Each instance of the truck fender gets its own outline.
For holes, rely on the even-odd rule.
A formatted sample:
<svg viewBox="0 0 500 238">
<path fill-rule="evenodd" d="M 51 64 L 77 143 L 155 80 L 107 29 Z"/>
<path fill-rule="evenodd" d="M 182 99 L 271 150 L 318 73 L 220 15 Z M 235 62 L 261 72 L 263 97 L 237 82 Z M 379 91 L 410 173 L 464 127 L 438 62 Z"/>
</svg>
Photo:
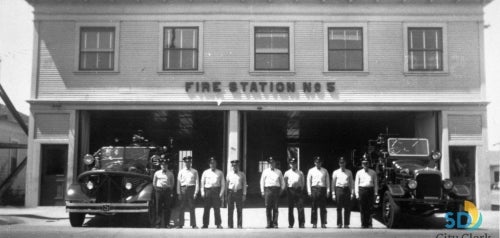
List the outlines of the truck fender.
<svg viewBox="0 0 500 238">
<path fill-rule="evenodd" d="M 391 185 L 387 185 L 388 191 L 389 192 L 391 196 L 403 196 L 405 195 L 405 191 L 404 189 L 401 185 L 397 184 L 389 184 Z"/>
<path fill-rule="evenodd" d="M 68 188 L 66 192 L 66 196 L 65 200 L 68 201 L 88 201 L 89 199 L 89 198 L 82 190 L 80 186 L 80 184 L 71 184 Z"/>
<path fill-rule="evenodd" d="M 148 184 L 140 191 L 138 195 L 137 200 L 142 201 L 149 201 L 153 199 L 154 193 L 152 184 Z"/>
</svg>

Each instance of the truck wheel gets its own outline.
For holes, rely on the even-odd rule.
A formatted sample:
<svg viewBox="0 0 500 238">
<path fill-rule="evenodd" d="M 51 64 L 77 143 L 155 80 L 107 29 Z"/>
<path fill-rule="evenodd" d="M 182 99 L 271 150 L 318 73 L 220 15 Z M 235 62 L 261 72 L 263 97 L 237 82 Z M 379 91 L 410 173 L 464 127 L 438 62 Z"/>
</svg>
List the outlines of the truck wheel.
<svg viewBox="0 0 500 238">
<path fill-rule="evenodd" d="M 69 216 L 69 218 L 71 226 L 74 227 L 80 227 L 82 226 L 85 219 L 85 213 L 71 213 L 70 211 Z"/>
<path fill-rule="evenodd" d="M 387 227 L 388 228 L 396 228 L 398 225 L 400 214 L 400 207 L 393 199 L 389 192 L 386 192 L 384 195 L 383 205 L 382 210 L 382 214 L 383 220 Z"/>
</svg>

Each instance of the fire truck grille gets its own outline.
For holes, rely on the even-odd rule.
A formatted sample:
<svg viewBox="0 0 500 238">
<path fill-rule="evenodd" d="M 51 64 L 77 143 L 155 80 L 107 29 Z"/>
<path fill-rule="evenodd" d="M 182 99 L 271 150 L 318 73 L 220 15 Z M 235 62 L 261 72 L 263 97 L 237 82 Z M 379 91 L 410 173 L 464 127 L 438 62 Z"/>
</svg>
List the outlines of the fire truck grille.
<svg viewBox="0 0 500 238">
<path fill-rule="evenodd" d="M 416 179 L 418 185 L 416 191 L 416 197 L 419 198 L 440 198 L 441 194 L 441 176 L 438 174 L 419 174 Z"/>
</svg>

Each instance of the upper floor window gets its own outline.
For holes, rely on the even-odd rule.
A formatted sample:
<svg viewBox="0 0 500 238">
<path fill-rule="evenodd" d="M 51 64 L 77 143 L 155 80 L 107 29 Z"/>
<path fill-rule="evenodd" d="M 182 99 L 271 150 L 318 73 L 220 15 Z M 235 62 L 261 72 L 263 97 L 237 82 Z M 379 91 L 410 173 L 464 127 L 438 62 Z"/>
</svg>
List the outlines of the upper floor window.
<svg viewBox="0 0 500 238">
<path fill-rule="evenodd" d="M 328 29 L 328 71 L 363 71 L 364 66 L 363 39 L 363 29 L 361 28 L 333 27 Z"/>
<path fill-rule="evenodd" d="M 289 27 L 255 27 L 254 34 L 254 70 L 290 70 L 290 38 Z"/>
<path fill-rule="evenodd" d="M 82 71 L 111 71 L 115 70 L 115 27 L 81 27 L 80 30 L 79 59 L 79 64 L 78 69 Z"/>
<path fill-rule="evenodd" d="M 443 71 L 444 66 L 443 59 L 443 55 L 444 49 L 442 28 L 435 28 L 433 27 L 429 28 L 411 27 L 407 30 L 408 34 L 407 38 L 408 60 L 408 71 Z"/>
<path fill-rule="evenodd" d="M 175 70 L 198 70 L 199 56 L 199 27 L 164 27 L 163 48 L 163 64 L 162 68 L 164 71 Z"/>
</svg>

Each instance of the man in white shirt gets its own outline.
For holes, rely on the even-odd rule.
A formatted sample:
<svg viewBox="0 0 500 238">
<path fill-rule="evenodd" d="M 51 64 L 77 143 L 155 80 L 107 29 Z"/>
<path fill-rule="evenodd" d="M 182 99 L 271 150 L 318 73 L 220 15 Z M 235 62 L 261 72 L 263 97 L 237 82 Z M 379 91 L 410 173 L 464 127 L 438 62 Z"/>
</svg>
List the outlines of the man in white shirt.
<svg viewBox="0 0 500 238">
<path fill-rule="evenodd" d="M 220 208 L 224 193 L 225 185 L 224 175 L 223 175 L 222 171 L 216 168 L 217 162 L 213 156 L 209 160 L 209 164 L 210 168 L 204 171 L 201 177 L 201 195 L 204 200 L 204 205 L 203 224 L 202 228 L 208 228 L 210 211 L 210 209 L 212 206 L 214 210 L 215 224 L 218 229 L 222 229 L 221 222 Z"/>
<path fill-rule="evenodd" d="M 156 228 L 165 227 L 170 228 L 169 222 L 170 224 L 171 207 L 173 199 L 173 195 L 172 190 L 174 186 L 174 175 L 171 170 L 169 170 L 170 161 L 167 159 L 161 161 L 161 169 L 155 172 L 153 179 L 153 186 L 155 191 L 156 207 Z"/>
<path fill-rule="evenodd" d="M 332 174 L 332 200 L 336 201 L 337 207 L 337 227 L 341 229 L 344 224 L 344 228 L 349 228 L 350 222 L 350 214 L 351 200 L 354 195 L 354 181 L 352 173 L 350 170 L 346 169 L 346 165 L 345 161 L 342 156 L 339 160 L 339 169 L 335 170 Z M 342 219 L 342 209 L 344 209 L 344 219 Z"/>
<path fill-rule="evenodd" d="M 231 162 L 232 170 L 228 172 L 227 177 L 228 208 L 228 227 L 233 229 L 233 216 L 235 204 L 236 204 L 237 216 L 237 227 L 241 229 L 242 227 L 242 216 L 243 202 L 246 200 L 247 188 L 246 174 L 239 170 L 239 160 L 232 160 Z"/>
<path fill-rule="evenodd" d="M 297 169 L 297 158 L 290 158 L 288 162 L 289 162 L 290 169 L 284 173 L 284 177 L 285 187 L 287 188 L 288 206 L 288 214 L 289 228 L 292 228 L 294 225 L 294 218 L 293 209 L 296 205 L 298 212 L 299 228 L 304 228 L 305 219 L 304 212 L 303 199 L 303 195 L 305 184 L 305 179 L 303 173 Z"/>
<path fill-rule="evenodd" d="M 261 193 L 265 200 L 267 223 L 266 228 L 278 228 L 278 205 L 280 193 L 284 191 L 285 186 L 283 176 L 280 170 L 276 168 L 276 161 L 271 157 L 269 157 L 268 162 L 270 167 L 265 169 L 262 173 L 260 181 L 260 187 Z"/>
<path fill-rule="evenodd" d="M 179 198 L 180 203 L 179 218 L 179 224 L 178 228 L 182 228 L 184 224 L 184 213 L 187 206 L 189 208 L 190 216 L 190 223 L 191 227 L 195 229 L 197 228 L 196 223 L 195 209 L 194 200 L 196 197 L 199 190 L 199 178 L 198 173 L 196 169 L 191 168 L 192 162 L 192 156 L 188 156 L 183 158 L 185 164 L 185 168 L 179 171 L 178 175 L 177 184 L 177 191 Z"/>
<path fill-rule="evenodd" d="M 327 219 L 326 201 L 329 196 L 330 192 L 330 183 L 328 171 L 322 167 L 322 160 L 319 156 L 315 156 L 314 159 L 315 166 L 308 171 L 307 178 L 307 187 L 308 195 L 312 198 L 311 219 L 311 224 L 313 225 L 313 229 L 317 227 L 317 214 L 318 206 L 320 209 L 321 227 L 326 229 Z"/>
<path fill-rule="evenodd" d="M 372 228 L 372 220 L 371 215 L 373 207 L 374 199 L 378 194 L 377 176 L 376 172 L 369 168 L 369 161 L 365 156 L 362 161 L 362 166 L 363 168 L 356 173 L 355 184 L 355 193 L 356 197 L 359 201 L 360 208 L 361 222 L 362 228 Z"/>
</svg>

